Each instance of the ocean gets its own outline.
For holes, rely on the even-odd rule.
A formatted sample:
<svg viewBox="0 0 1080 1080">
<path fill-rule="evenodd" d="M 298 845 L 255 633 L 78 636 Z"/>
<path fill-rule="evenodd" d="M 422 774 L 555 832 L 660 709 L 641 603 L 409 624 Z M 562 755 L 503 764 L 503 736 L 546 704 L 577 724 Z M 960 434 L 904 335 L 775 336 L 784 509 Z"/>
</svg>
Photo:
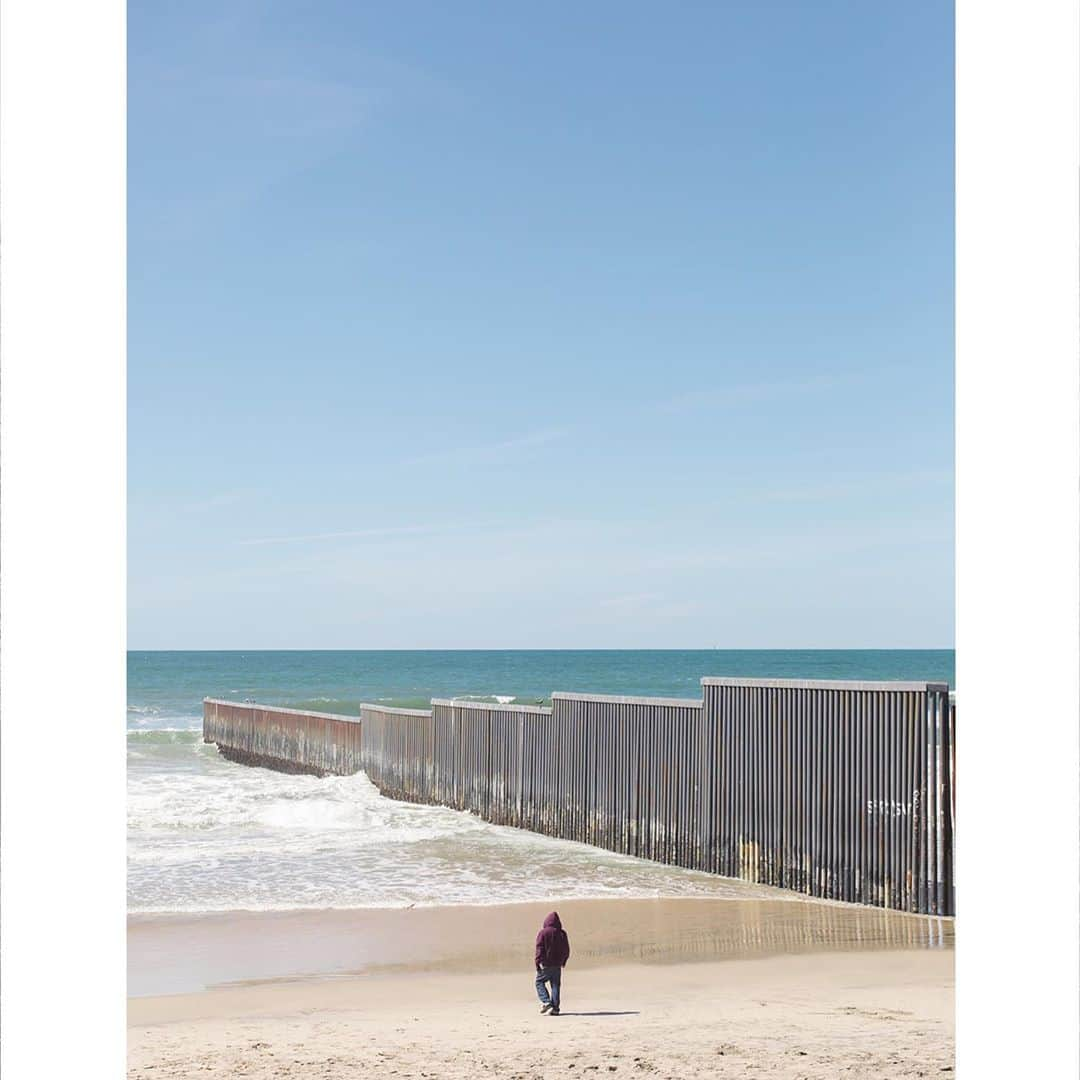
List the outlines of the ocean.
<svg viewBox="0 0 1080 1080">
<path fill-rule="evenodd" d="M 548 702 L 553 691 L 698 698 L 702 676 L 933 680 L 955 685 L 953 650 L 669 651 L 432 651 L 130 652 L 128 656 L 128 908 L 132 913 L 426 906 L 598 897 L 776 897 L 774 891 L 651 863 L 480 821 L 467 813 L 384 800 L 364 776 L 318 778 L 283 774 L 229 763 L 201 740 L 201 702 L 204 695 L 356 715 L 362 701 L 422 708 L 434 696 L 523 703 Z"/>
</svg>

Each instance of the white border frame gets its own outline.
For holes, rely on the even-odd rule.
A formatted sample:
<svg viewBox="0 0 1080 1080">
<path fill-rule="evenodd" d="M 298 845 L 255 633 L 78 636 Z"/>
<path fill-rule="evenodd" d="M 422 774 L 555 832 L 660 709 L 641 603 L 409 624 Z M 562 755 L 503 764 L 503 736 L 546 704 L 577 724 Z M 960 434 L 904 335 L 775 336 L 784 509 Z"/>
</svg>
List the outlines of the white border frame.
<svg viewBox="0 0 1080 1080">
<path fill-rule="evenodd" d="M 125 10 L 123 4 L 6 0 L 0 10 L 0 181 L 2 224 L 2 600 L 3 750 L 2 804 L 3 1034 L 0 1067 L 11 1076 L 116 1075 L 124 1069 L 124 580 Z M 958 999 L 959 1069 L 961 1077 L 1071 1076 L 1080 1068 L 1078 978 L 1078 795 L 1080 686 L 1078 620 L 1078 211 L 1078 15 L 1075 0 L 960 0 L 957 32 L 958 661 L 963 697 L 960 737 Z M 1004 857 L 1021 851 L 1031 876 L 1007 876 Z"/>
<path fill-rule="evenodd" d="M 1075 0 L 1006 3 L 1001 0 L 959 0 L 957 30 L 957 680 L 963 704 L 958 718 L 957 849 L 957 1072 L 961 1078 L 1076 1076 L 1080 1065 L 1078 792 L 1080 689 L 1078 473 L 1080 407 L 1078 170 L 1080 166 L 1080 22 Z"/>
<path fill-rule="evenodd" d="M 119 0 L 86 4 L 77 0 L 5 0 L 0 7 L 0 284 L 2 549 L 0 666 L 3 714 L 0 906 L 2 949 L 0 1072 L 6 1077 L 122 1076 L 126 1071 L 125 755 L 125 291 L 126 287 L 125 8 Z"/>
</svg>

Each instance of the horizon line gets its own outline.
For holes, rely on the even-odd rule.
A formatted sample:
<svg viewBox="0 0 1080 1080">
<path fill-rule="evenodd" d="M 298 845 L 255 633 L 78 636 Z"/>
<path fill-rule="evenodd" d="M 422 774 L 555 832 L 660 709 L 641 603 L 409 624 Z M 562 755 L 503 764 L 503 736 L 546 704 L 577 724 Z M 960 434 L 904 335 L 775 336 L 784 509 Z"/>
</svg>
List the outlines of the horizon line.
<svg viewBox="0 0 1080 1080">
<path fill-rule="evenodd" d="M 831 646 L 733 647 L 719 646 L 671 647 L 532 647 L 524 648 L 502 647 L 493 648 L 483 647 L 332 647 L 296 647 L 164 648 L 143 648 L 127 647 L 126 652 L 235 652 L 239 653 L 272 652 L 956 652 L 955 645 L 947 646 L 857 646 L 849 647 Z"/>
</svg>

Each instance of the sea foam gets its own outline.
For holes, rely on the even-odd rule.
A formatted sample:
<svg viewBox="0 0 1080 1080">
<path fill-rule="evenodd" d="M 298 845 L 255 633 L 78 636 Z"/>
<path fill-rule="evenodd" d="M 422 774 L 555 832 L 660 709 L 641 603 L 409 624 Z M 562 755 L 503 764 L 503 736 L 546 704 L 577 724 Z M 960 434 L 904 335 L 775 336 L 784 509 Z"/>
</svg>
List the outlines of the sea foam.
<svg viewBox="0 0 1080 1080">
<path fill-rule="evenodd" d="M 252 768 L 227 762 L 193 730 L 138 732 L 129 736 L 128 823 L 128 899 L 131 912 L 251 910 L 513 902 L 542 899 L 553 894 L 569 897 L 745 894 L 745 888 L 713 877 L 649 863 L 578 844 L 489 824 L 471 815 L 445 808 L 401 803 L 382 797 L 365 775 L 319 778 Z"/>
</svg>

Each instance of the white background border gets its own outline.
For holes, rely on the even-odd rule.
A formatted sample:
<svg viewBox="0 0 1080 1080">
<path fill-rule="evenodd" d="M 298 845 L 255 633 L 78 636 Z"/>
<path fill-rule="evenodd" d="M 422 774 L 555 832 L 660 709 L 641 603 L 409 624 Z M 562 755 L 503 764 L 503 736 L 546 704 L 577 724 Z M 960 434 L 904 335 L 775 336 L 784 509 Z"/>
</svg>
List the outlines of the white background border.
<svg viewBox="0 0 1080 1080">
<path fill-rule="evenodd" d="M 0 821 L 2 948 L 0 1071 L 6 1079 L 114 1077 L 125 1075 L 125 384 L 125 10 L 122 3 L 6 0 L 0 6 L 0 351 L 0 486 L 3 498 L 0 597 L 3 742 Z"/>
<path fill-rule="evenodd" d="M 0 177 L 2 321 L 2 708 L 2 1065 L 5 1076 L 119 1076 L 124 1068 L 124 708 L 125 10 L 123 4 L 3 0 L 0 33 Z M 957 37 L 958 657 L 960 700 L 958 995 L 960 1077 L 1075 1076 L 1080 1065 L 1078 792 L 1080 699 L 1078 616 L 1078 168 L 1078 15 L 1074 0 L 1019 3 L 960 0 Z"/>
<path fill-rule="evenodd" d="M 1080 1069 L 1080 939 L 1078 802 L 1080 703 L 1078 471 L 1080 398 L 1078 204 L 1080 165 L 1080 87 L 1077 64 L 1080 30 L 1076 0 L 959 0 L 957 30 L 957 681 L 958 686 L 957 965 L 958 1076 L 963 1080 L 991 1077 L 1075 1077 Z"/>
</svg>

